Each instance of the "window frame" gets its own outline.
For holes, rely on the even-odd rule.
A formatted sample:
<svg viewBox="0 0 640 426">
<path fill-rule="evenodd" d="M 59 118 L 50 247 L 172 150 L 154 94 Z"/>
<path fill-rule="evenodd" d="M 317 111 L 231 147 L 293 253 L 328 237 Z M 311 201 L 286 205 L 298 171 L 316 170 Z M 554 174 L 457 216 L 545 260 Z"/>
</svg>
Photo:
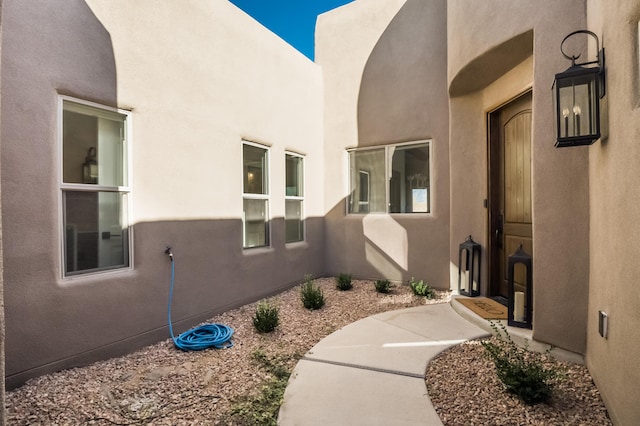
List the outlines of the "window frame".
<svg viewBox="0 0 640 426">
<path fill-rule="evenodd" d="M 269 146 L 243 139 L 241 145 L 241 172 L 242 178 L 241 182 L 242 190 L 242 246 L 243 250 L 248 250 L 264 248 L 270 248 L 272 243 L 271 210 L 271 177 L 270 173 L 271 167 L 271 150 Z M 263 171 L 264 176 L 266 177 L 265 194 L 246 193 L 244 185 L 244 145 L 252 146 L 266 151 L 266 171 Z M 265 245 L 246 246 L 246 221 L 244 209 L 244 200 L 264 200 L 267 204 L 265 211 L 265 241 Z"/>
<path fill-rule="evenodd" d="M 306 176 L 305 155 L 290 151 L 285 151 L 285 177 L 284 181 L 285 187 L 285 212 L 284 216 L 285 224 L 285 244 L 293 244 L 306 241 L 305 201 L 306 187 Z M 300 218 L 302 234 L 302 238 L 299 240 L 291 241 L 287 241 L 286 220 L 287 222 L 286 213 L 286 200 L 299 201 L 301 205 L 300 210 Z M 287 195 L 287 189 L 286 185 L 287 175 L 287 156 L 296 157 L 301 159 L 302 169 L 302 174 L 301 195 L 297 196 L 291 196 Z"/>
<path fill-rule="evenodd" d="M 347 149 L 347 160 L 348 178 L 347 182 L 348 188 L 348 193 L 346 205 L 346 215 L 386 214 L 389 215 L 417 215 L 424 216 L 433 214 L 432 190 L 433 160 L 433 139 L 420 140 L 390 144 L 372 146 L 360 148 L 351 148 Z M 396 149 L 401 147 L 404 148 L 413 146 L 417 147 L 426 144 L 428 152 L 428 177 L 429 185 L 427 191 L 427 200 L 428 212 L 390 212 L 390 207 L 391 193 L 390 184 L 393 166 L 392 164 L 393 160 L 392 156 Z M 384 165 L 385 197 L 385 211 L 350 212 L 350 207 L 352 204 L 352 194 L 355 189 L 351 187 L 352 181 L 352 172 L 351 155 L 355 152 L 361 152 L 374 151 L 377 150 L 384 150 Z M 352 170 L 358 172 L 358 180 L 363 172 L 368 174 L 368 194 L 369 198 L 367 203 L 363 203 L 358 198 L 358 205 L 365 205 L 370 206 L 371 194 L 371 170 L 366 170 L 355 168 Z"/>
<path fill-rule="evenodd" d="M 61 280 L 73 280 L 102 274 L 117 273 L 133 270 L 134 266 L 133 228 L 132 223 L 133 203 L 132 178 L 133 150 L 132 113 L 131 111 L 65 95 L 57 95 L 57 122 L 58 156 L 57 164 L 58 172 L 58 183 L 57 188 L 59 244 L 60 252 L 59 260 L 60 276 Z M 126 185 L 104 185 L 89 183 L 65 183 L 64 177 L 64 110 L 65 102 L 71 103 L 125 116 L 124 128 L 125 132 L 124 138 L 126 146 L 123 152 L 126 156 L 126 161 L 123 161 L 123 173 L 126 173 Z M 124 207 L 127 217 L 126 256 L 127 264 L 69 272 L 66 271 L 67 256 L 66 249 L 66 234 L 65 225 L 66 219 L 65 200 L 65 192 L 85 192 L 98 193 L 105 192 L 125 195 L 126 202 Z"/>
</svg>

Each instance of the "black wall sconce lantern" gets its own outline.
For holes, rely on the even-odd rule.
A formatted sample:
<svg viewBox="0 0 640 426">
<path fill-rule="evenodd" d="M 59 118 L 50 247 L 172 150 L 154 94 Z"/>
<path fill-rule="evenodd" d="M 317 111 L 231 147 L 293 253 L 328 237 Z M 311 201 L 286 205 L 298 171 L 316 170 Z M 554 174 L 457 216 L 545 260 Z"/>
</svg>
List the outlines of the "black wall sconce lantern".
<svg viewBox="0 0 640 426">
<path fill-rule="evenodd" d="M 595 33 L 587 30 L 578 30 L 569 34 L 563 39 L 560 49 L 564 57 L 571 60 L 571 65 L 566 71 L 556 74 L 552 89 L 553 91 L 557 136 L 556 147 L 564 147 L 590 145 L 600 138 L 600 100 L 605 94 L 605 61 L 604 48 L 600 49 L 599 40 Z M 566 40 L 577 34 L 586 34 L 595 38 L 598 53 L 595 61 L 580 63 L 575 63 L 581 54 L 568 56 L 562 48 Z"/>
<path fill-rule="evenodd" d="M 524 251 L 521 244 L 516 252 L 512 254 L 508 257 L 508 325 L 523 328 L 532 329 L 532 257 Z M 515 272 L 516 265 L 521 264 L 525 269 L 525 274 L 520 267 L 517 275 Z"/>
<path fill-rule="evenodd" d="M 467 296 L 478 296 L 480 292 L 481 264 L 481 246 L 472 239 L 470 234 L 465 241 L 459 245 L 459 269 L 458 290 L 459 294 Z M 465 256 L 464 263 L 462 262 L 463 252 Z"/>
</svg>

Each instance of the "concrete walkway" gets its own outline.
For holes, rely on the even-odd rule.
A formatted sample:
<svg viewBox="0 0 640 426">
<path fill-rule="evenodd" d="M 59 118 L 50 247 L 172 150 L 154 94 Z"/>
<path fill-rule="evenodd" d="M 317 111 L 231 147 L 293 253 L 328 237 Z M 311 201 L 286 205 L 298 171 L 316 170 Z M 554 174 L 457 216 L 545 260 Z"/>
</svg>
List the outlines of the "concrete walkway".
<svg viewBox="0 0 640 426">
<path fill-rule="evenodd" d="M 383 313 L 357 321 L 331 334 L 314 346 L 299 362 L 293 372 L 284 396 L 284 402 L 280 410 L 278 424 L 282 426 L 341 425 L 442 425 L 440 420 L 428 397 L 424 376 L 429 361 L 446 348 L 470 339 L 486 336 L 487 332 L 465 320 L 448 303 L 410 308 Z"/>
</svg>

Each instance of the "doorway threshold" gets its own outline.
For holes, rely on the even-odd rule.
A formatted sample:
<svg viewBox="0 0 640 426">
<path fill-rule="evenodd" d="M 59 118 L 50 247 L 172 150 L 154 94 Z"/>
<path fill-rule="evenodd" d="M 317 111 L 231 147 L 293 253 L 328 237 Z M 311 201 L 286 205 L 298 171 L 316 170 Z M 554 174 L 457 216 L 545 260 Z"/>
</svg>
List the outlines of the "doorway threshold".
<svg viewBox="0 0 640 426">
<path fill-rule="evenodd" d="M 503 324 L 512 339 L 518 346 L 525 347 L 532 351 L 542 353 L 547 352 L 555 358 L 561 361 L 584 364 L 584 359 L 583 355 L 576 353 L 554 346 L 533 339 L 533 332 L 532 330 L 508 326 L 507 320 L 492 320 L 498 323 Z M 484 319 L 466 307 L 456 299 L 462 296 L 453 296 L 450 303 L 452 308 L 461 316 L 468 321 L 494 335 L 495 333 L 491 326 L 491 320 Z"/>
</svg>

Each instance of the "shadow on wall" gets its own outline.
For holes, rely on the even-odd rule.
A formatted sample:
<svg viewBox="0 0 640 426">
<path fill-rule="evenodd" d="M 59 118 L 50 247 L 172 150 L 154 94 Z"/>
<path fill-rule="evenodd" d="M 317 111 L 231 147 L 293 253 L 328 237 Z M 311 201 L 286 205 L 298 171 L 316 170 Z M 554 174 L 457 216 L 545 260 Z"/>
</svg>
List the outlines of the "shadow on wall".
<svg viewBox="0 0 640 426">
<path fill-rule="evenodd" d="M 326 269 L 329 275 L 336 275 L 343 272 L 352 274 L 360 278 L 386 278 L 392 280 L 401 281 L 408 272 L 408 251 L 407 231 L 390 216 L 385 214 L 362 214 L 346 215 L 346 199 L 336 205 L 326 217 L 325 229 L 327 234 L 325 240 L 327 265 Z"/>
<path fill-rule="evenodd" d="M 412 277 L 423 279 L 431 285 L 439 289 L 449 289 L 448 235 L 437 231 L 441 228 L 437 218 L 430 214 L 396 214 L 392 215 L 380 213 L 372 214 L 346 214 L 346 199 L 342 199 L 325 217 L 325 244 L 326 274 L 335 275 L 342 273 L 351 273 L 359 278 L 374 279 L 384 278 L 396 281 L 406 281 Z"/>
<path fill-rule="evenodd" d="M 61 326 L 67 325 L 70 338 L 78 340 L 81 335 L 75 333 L 86 321 L 85 315 L 77 316 L 77 323 L 65 324 L 64 317 L 84 308 L 67 303 L 66 292 L 55 285 L 59 273 L 59 234 L 60 220 L 57 209 L 59 193 L 58 168 L 57 109 L 57 94 L 66 95 L 117 107 L 117 75 L 111 36 L 86 3 L 81 0 L 58 1 L 4 2 L 2 6 L 2 96 L 3 100 L 2 117 L 2 208 L 3 222 L 10 225 L 3 228 L 3 245 L 12 249 L 4 252 L 4 274 L 11 279 L 12 285 L 4 290 L 7 386 L 12 387 L 10 376 L 32 367 L 57 360 L 57 355 L 52 356 L 49 348 L 66 344 L 57 342 Z M 57 315 L 64 307 L 68 309 L 61 317 Z M 92 314 L 89 304 L 86 315 Z M 43 333 L 49 336 L 39 340 Z M 71 350 L 79 343 L 72 343 Z"/>
<path fill-rule="evenodd" d="M 392 143 L 424 139 L 439 134 L 443 125 L 446 133 L 448 118 L 446 84 L 447 49 L 446 36 L 446 2 L 442 0 L 407 0 L 384 31 L 371 53 L 363 70 L 358 102 L 358 143 L 360 147 L 384 143 Z"/>
<path fill-rule="evenodd" d="M 488 86 L 494 81 L 525 60 L 533 54 L 533 30 L 528 30 L 498 45 L 479 56 L 463 67 L 456 75 L 451 82 L 449 89 L 449 93 L 451 97 L 456 97 L 472 93 L 483 89 Z"/>
<path fill-rule="evenodd" d="M 365 239 L 364 248 L 364 253 L 366 261 L 378 271 L 383 276 L 388 279 L 398 281 L 402 281 L 404 275 L 408 274 L 408 241 L 407 230 L 400 225 L 394 218 L 388 215 L 366 215 L 362 217 L 362 223 L 363 235 Z"/>
<path fill-rule="evenodd" d="M 370 53 L 363 71 L 358 98 L 357 115 L 357 146 L 361 148 L 403 142 L 431 140 L 429 159 L 430 187 L 430 213 L 386 214 L 346 214 L 346 200 L 337 203 L 325 217 L 327 271 L 331 273 L 349 272 L 364 278 L 385 278 L 403 282 L 412 277 L 423 279 L 436 288 L 449 288 L 449 223 L 448 122 L 446 19 L 446 0 L 407 0 L 393 18 Z M 373 175 L 362 170 L 371 186 L 376 182 Z M 384 178 L 376 183 L 385 187 Z M 388 202 L 378 200 L 384 207 Z"/>
<path fill-rule="evenodd" d="M 134 269 L 75 278 L 56 286 L 52 279 L 53 271 L 45 266 L 40 270 L 32 270 L 28 279 L 20 272 L 21 282 L 9 293 L 14 302 L 8 304 L 7 347 L 7 387 L 20 386 L 27 379 L 51 372 L 83 365 L 99 360 L 122 355 L 168 338 L 167 305 L 172 263 L 164 252 L 167 245 L 172 246 L 175 262 L 175 282 L 172 309 L 175 333 L 180 333 L 215 315 L 275 294 L 302 282 L 305 274 L 323 275 L 323 219 L 311 217 L 305 220 L 306 242 L 285 244 L 285 222 L 283 218 L 275 218 L 270 221 L 272 240 L 269 248 L 242 249 L 242 221 L 238 219 L 146 222 L 134 224 L 133 231 Z M 17 304 L 16 299 L 30 299 L 30 304 Z"/>
<path fill-rule="evenodd" d="M 115 107 L 118 105 L 117 94 L 117 72 L 111 35 L 84 0 L 71 0 L 40 3 L 36 6 L 15 5 L 9 4 L 3 6 L 3 12 L 6 17 L 6 33 L 10 37 L 21 37 L 20 44 L 10 40 L 3 43 L 3 57 L 14 58 L 21 56 L 12 51 L 4 51 L 5 46 L 30 51 L 30 58 L 39 58 L 37 67 L 22 61 L 23 71 L 36 73 L 36 80 L 48 79 L 55 90 L 60 94 L 74 96 L 89 101 L 93 101 Z M 15 26 L 24 26 L 24 22 L 33 22 L 32 30 L 38 32 L 37 37 L 30 33 L 24 34 L 27 30 L 16 30 Z M 47 64 L 43 72 L 42 64 Z"/>
<path fill-rule="evenodd" d="M 238 219 L 148 222 L 135 224 L 135 268 L 144 279 L 149 281 L 146 286 L 153 287 L 166 280 L 168 263 L 163 248 L 171 245 L 176 264 L 176 271 L 188 283 L 184 295 L 186 299 L 182 308 L 177 307 L 175 318 L 219 312 L 266 297 L 303 280 L 305 274 L 319 275 L 323 273 L 323 218 L 312 217 L 304 219 L 305 241 L 290 243 L 285 242 L 286 223 L 282 217 L 275 217 L 268 222 L 270 239 L 268 246 L 243 249 L 243 222 Z M 180 303 L 180 295 L 176 294 L 176 303 Z"/>
</svg>

